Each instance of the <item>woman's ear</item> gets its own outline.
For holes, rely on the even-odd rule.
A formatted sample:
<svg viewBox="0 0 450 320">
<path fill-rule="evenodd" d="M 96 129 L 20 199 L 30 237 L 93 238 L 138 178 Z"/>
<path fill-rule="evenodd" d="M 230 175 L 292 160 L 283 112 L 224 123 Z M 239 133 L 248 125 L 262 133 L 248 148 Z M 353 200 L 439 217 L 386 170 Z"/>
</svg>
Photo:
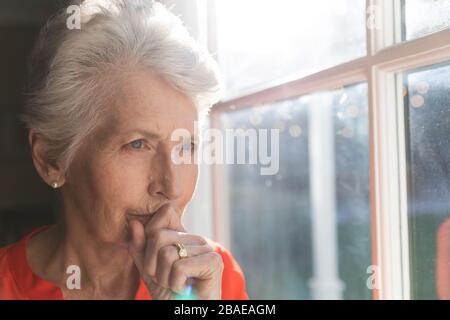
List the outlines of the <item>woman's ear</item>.
<svg viewBox="0 0 450 320">
<path fill-rule="evenodd" d="M 47 142 L 45 138 L 34 130 L 30 128 L 28 137 L 31 150 L 32 157 L 34 165 L 38 173 L 41 177 L 46 183 L 54 188 L 57 188 L 63 185 L 65 181 L 64 175 L 58 163 L 55 161 L 49 159 L 46 152 Z"/>
</svg>

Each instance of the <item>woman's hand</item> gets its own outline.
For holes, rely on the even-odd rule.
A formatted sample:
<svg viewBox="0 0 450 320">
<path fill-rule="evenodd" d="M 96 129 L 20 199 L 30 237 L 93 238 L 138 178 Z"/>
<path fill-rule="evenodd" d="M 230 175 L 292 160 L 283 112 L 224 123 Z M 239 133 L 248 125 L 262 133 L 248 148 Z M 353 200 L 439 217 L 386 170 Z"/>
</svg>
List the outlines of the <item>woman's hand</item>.
<svg viewBox="0 0 450 320">
<path fill-rule="evenodd" d="M 153 299 L 169 300 L 174 298 L 174 293 L 183 294 L 187 285 L 192 284 L 192 288 L 196 297 L 201 300 L 214 299 L 221 300 L 221 290 L 223 266 L 222 256 L 212 248 L 202 236 L 187 233 L 181 223 L 180 217 L 172 207 L 166 205 L 156 212 L 145 226 L 141 222 L 136 220 L 130 221 L 131 239 L 129 247 L 135 263 L 151 294 Z M 188 257 L 180 259 L 175 243 L 182 243 L 186 249 Z"/>
</svg>

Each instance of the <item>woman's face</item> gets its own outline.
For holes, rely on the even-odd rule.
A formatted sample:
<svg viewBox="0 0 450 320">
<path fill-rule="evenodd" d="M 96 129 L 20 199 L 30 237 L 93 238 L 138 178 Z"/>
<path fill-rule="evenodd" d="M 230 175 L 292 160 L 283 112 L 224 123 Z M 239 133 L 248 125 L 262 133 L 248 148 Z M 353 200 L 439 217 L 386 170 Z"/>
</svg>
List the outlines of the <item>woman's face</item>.
<svg viewBox="0 0 450 320">
<path fill-rule="evenodd" d="M 88 229 L 90 233 L 103 242 L 121 244 L 128 240 L 128 219 L 137 218 L 144 222 L 148 221 L 149 215 L 164 205 L 170 203 L 177 212 L 181 216 L 194 191 L 197 182 L 198 168 L 197 164 L 175 164 L 171 159 L 172 149 L 180 147 L 182 141 L 171 141 L 171 135 L 174 130 L 181 128 L 186 129 L 191 133 L 192 141 L 196 140 L 194 129 L 197 118 L 197 109 L 189 98 L 174 89 L 160 77 L 150 72 L 139 72 L 130 76 L 123 90 L 124 96 L 108 109 L 109 113 L 104 121 L 80 148 L 69 170 L 63 190 L 67 223 Z M 196 152 L 184 146 L 183 152 Z"/>
</svg>

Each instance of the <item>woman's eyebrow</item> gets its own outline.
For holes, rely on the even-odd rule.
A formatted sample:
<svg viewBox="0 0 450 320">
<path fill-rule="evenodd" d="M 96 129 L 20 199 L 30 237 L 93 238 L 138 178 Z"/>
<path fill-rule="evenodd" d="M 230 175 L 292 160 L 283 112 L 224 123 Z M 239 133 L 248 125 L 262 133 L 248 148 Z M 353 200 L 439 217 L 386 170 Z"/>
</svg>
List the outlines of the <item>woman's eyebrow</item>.
<svg viewBox="0 0 450 320">
<path fill-rule="evenodd" d="M 158 133 L 149 130 L 143 129 L 135 129 L 127 131 L 123 134 L 127 135 L 137 133 L 142 135 L 149 140 L 164 140 L 164 137 L 163 137 Z M 199 143 L 200 140 L 198 135 L 195 134 L 191 132 L 190 131 L 188 135 L 183 135 L 184 138 L 184 136 L 191 139 L 194 143 Z"/>
<path fill-rule="evenodd" d="M 125 134 L 129 134 L 136 133 L 140 134 L 146 137 L 147 139 L 152 140 L 160 140 L 162 139 L 161 135 L 155 132 L 149 130 L 143 129 L 134 129 L 126 132 Z"/>
</svg>

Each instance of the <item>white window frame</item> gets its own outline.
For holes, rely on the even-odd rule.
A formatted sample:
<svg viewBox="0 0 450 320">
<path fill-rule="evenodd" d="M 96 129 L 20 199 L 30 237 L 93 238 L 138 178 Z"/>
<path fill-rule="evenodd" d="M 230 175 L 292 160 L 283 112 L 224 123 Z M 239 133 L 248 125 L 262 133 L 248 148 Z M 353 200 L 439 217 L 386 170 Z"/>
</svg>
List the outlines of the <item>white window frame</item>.
<svg viewBox="0 0 450 320">
<path fill-rule="evenodd" d="M 403 109 L 402 83 L 401 76 L 404 71 L 444 62 L 450 60 L 450 28 L 414 40 L 401 42 L 400 0 L 366 0 L 367 19 L 371 18 L 374 7 L 379 9 L 375 22 L 381 24 L 379 29 L 367 29 L 367 56 L 319 72 L 305 77 L 263 89 L 219 103 L 211 111 L 211 126 L 218 128 L 221 113 L 253 106 L 266 104 L 319 91 L 329 90 L 364 81 L 368 82 L 369 117 L 370 173 L 372 241 L 373 264 L 378 266 L 378 288 L 374 290 L 374 299 L 411 299 L 409 260 L 406 153 L 405 120 Z M 228 186 L 225 182 L 226 172 L 226 165 L 212 165 L 213 223 L 213 238 L 226 246 L 230 245 Z"/>
</svg>

